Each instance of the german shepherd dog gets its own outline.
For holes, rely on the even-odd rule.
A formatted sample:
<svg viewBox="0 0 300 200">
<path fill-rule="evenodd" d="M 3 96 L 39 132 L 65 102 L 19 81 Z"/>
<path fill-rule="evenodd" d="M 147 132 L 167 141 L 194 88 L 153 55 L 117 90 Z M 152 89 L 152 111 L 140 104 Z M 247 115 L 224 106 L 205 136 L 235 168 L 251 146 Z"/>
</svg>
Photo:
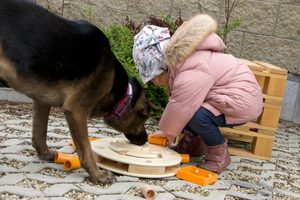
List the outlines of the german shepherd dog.
<svg viewBox="0 0 300 200">
<path fill-rule="evenodd" d="M 150 113 L 151 105 L 147 100 L 138 81 L 134 79 L 129 79 L 123 67 L 113 54 L 107 37 L 95 26 L 85 21 L 71 21 L 55 15 L 35 4 L 25 0 L 0 0 L 0 77 L 6 81 L 9 86 L 33 99 L 33 116 L 32 143 L 37 152 L 40 159 L 48 161 L 54 161 L 55 152 L 50 151 L 46 143 L 48 118 L 51 106 L 58 106 L 62 108 L 80 159 L 81 165 L 89 174 L 92 181 L 102 183 L 111 183 L 115 181 L 115 176 L 110 172 L 98 169 L 88 139 L 88 132 L 87 123 L 88 117 L 96 116 L 103 117 L 105 122 L 117 130 L 123 132 L 128 139 L 134 144 L 141 145 L 147 141 L 147 136 L 144 124 Z"/>
</svg>

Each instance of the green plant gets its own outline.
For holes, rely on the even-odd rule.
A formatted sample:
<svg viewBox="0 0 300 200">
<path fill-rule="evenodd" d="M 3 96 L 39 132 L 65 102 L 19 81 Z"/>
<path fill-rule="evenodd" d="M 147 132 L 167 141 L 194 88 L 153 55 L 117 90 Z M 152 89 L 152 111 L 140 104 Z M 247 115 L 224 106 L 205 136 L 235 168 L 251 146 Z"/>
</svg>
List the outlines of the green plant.
<svg viewBox="0 0 300 200">
<path fill-rule="evenodd" d="M 167 27 L 169 29 L 171 37 L 173 35 L 178 28 L 178 27 L 182 25 L 183 21 L 180 16 L 180 15 L 174 22 L 170 16 L 163 16 L 160 18 L 159 18 L 155 16 L 151 15 L 148 20 L 147 23 L 147 24 L 154 25 L 162 27 Z"/>
<path fill-rule="evenodd" d="M 113 24 L 109 27 L 101 28 L 102 30 L 109 39 L 112 50 L 117 58 L 122 64 L 130 77 L 135 77 L 142 83 L 134 64 L 132 56 L 132 52 L 134 40 L 134 36 L 141 30 L 142 26 L 141 24 L 137 24 L 135 23 L 127 17 L 126 18 L 123 24 Z M 143 84 L 146 96 L 153 104 L 160 108 L 164 108 L 167 103 L 168 99 L 167 89 L 157 87 L 150 83 L 148 84 Z M 183 22 L 180 16 L 174 21 L 169 17 L 165 17 L 159 18 L 151 15 L 146 23 L 147 24 L 155 25 L 163 27 L 168 27 L 172 35 Z M 154 113 L 154 115 L 158 116 L 162 113 L 159 111 Z"/>
<path fill-rule="evenodd" d="M 160 108 L 164 108 L 166 106 L 168 99 L 167 90 L 166 88 L 158 87 L 157 87 L 151 83 L 144 85 L 145 93 L 148 99 L 152 102 L 157 106 Z"/>
<path fill-rule="evenodd" d="M 120 24 L 114 24 L 106 28 L 102 28 L 103 31 L 108 38 L 109 39 L 112 50 L 119 61 L 120 61 L 130 77 L 135 77 L 142 83 L 135 67 L 132 55 L 133 42 L 134 42 L 130 29 Z M 144 90 L 147 97 L 152 103 L 161 108 L 165 106 L 167 102 L 167 93 L 166 89 L 162 88 L 158 88 L 151 84 L 143 85 Z M 155 113 L 157 115 L 159 114 Z"/>
<path fill-rule="evenodd" d="M 240 27 L 241 23 L 241 20 L 240 19 L 237 19 L 233 20 L 230 24 L 229 22 L 226 26 L 225 25 L 223 29 L 218 31 L 217 33 L 223 40 L 225 44 L 227 43 L 227 39 L 228 33 L 229 33 L 239 27 Z"/>
<path fill-rule="evenodd" d="M 225 44 L 227 44 L 227 39 L 228 33 L 237 28 L 241 25 L 241 21 L 240 19 L 236 19 L 231 22 L 230 21 L 231 16 L 233 11 L 239 4 L 239 0 L 224 0 L 224 4 L 225 20 L 225 24 L 223 29 L 219 31 L 218 30 L 218 35 L 222 38 Z"/>
<path fill-rule="evenodd" d="M 83 7 L 81 11 L 84 16 L 84 18 L 90 22 L 94 22 L 93 21 L 95 17 L 94 18 L 95 10 L 95 9 L 91 7 Z"/>
<path fill-rule="evenodd" d="M 115 55 L 125 68 L 126 69 L 129 76 L 136 76 L 138 75 L 135 68 L 134 63 L 132 56 L 133 38 L 131 35 L 130 30 L 126 27 L 120 24 L 114 24 L 106 28 L 102 29 L 105 34 L 108 38 L 110 42 L 111 47 Z"/>
</svg>

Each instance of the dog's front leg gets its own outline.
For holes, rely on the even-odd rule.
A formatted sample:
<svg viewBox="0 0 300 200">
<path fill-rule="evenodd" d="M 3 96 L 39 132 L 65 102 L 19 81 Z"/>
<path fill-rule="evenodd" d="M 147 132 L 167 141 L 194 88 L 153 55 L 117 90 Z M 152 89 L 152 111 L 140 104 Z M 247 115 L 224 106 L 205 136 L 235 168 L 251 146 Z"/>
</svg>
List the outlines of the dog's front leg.
<svg viewBox="0 0 300 200">
<path fill-rule="evenodd" d="M 37 152 L 39 157 L 41 160 L 52 161 L 54 160 L 55 153 L 51 151 L 50 152 L 46 143 L 47 135 L 47 133 L 48 119 L 51 107 L 47 105 L 45 105 L 34 100 L 33 103 L 33 119 L 32 140 L 32 144 L 34 148 L 35 148 Z"/>
<path fill-rule="evenodd" d="M 77 107 L 70 110 L 64 110 L 64 113 L 71 132 L 72 138 L 76 146 L 78 155 L 80 159 L 81 165 L 89 174 L 93 182 L 99 182 L 105 184 L 110 184 L 116 181 L 115 176 L 111 173 L 105 170 L 99 170 L 96 164 L 95 158 L 94 158 L 89 140 L 88 139 L 88 131 L 87 124 L 88 114 L 86 110 Z"/>
</svg>

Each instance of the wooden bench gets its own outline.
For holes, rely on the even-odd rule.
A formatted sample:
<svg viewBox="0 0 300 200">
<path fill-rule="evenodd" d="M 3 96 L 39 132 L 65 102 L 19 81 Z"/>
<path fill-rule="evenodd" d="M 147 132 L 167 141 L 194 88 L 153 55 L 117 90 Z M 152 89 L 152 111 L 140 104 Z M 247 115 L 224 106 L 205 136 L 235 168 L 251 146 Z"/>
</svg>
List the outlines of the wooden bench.
<svg viewBox="0 0 300 200">
<path fill-rule="evenodd" d="M 250 143 L 251 147 L 250 150 L 240 149 L 242 148 L 229 147 L 229 150 L 232 155 L 236 155 L 249 157 L 263 159 L 270 159 L 272 152 L 272 148 L 278 124 L 281 111 L 282 98 L 283 98 L 288 73 L 287 70 L 283 69 L 265 62 L 243 60 L 253 72 L 263 92 L 263 98 L 264 106 L 263 111 L 256 123 L 248 123 L 241 126 L 230 128 L 221 128 L 221 132 L 225 135 L 224 136 L 230 140 L 235 140 Z"/>
</svg>

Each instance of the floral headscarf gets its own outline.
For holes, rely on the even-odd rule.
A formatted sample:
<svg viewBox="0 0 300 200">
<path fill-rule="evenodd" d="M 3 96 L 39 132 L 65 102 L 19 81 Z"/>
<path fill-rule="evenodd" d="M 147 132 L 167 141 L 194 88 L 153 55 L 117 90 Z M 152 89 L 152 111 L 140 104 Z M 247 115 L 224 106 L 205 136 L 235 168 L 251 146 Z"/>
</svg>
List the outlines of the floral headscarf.
<svg viewBox="0 0 300 200">
<path fill-rule="evenodd" d="M 167 66 L 165 62 L 164 53 L 163 49 L 170 39 L 170 34 L 168 28 L 164 28 L 152 25 L 146 25 L 134 38 L 133 57 L 136 67 L 143 82 L 146 83 L 150 81 L 155 77 L 159 75 L 167 69 Z"/>
</svg>

